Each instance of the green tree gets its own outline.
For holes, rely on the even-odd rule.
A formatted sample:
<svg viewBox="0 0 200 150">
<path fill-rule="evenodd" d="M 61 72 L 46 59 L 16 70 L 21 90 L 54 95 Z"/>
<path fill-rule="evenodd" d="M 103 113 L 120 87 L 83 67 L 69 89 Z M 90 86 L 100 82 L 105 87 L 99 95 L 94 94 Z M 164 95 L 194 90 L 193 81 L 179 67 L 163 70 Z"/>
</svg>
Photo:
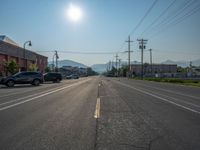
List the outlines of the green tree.
<svg viewBox="0 0 200 150">
<path fill-rule="evenodd" d="M 98 73 L 93 70 L 91 69 L 93 68 L 88 67 L 87 70 L 87 75 L 89 76 L 98 75 Z"/>
<path fill-rule="evenodd" d="M 45 72 L 50 72 L 51 71 L 50 67 L 46 67 L 45 70 Z"/>
<path fill-rule="evenodd" d="M 14 73 L 18 72 L 19 67 L 15 60 L 12 60 L 5 62 L 5 67 L 7 71 L 11 74 L 16 74 Z"/>
<path fill-rule="evenodd" d="M 29 66 L 28 70 L 31 71 L 37 71 L 38 68 L 36 64 L 35 63 L 31 63 Z"/>
<path fill-rule="evenodd" d="M 187 73 L 188 68 L 184 68 L 180 66 L 177 67 L 177 72 L 183 73 Z"/>
<path fill-rule="evenodd" d="M 128 70 L 128 66 L 124 66 L 121 68 L 122 76 L 125 77 L 126 77 Z"/>
</svg>

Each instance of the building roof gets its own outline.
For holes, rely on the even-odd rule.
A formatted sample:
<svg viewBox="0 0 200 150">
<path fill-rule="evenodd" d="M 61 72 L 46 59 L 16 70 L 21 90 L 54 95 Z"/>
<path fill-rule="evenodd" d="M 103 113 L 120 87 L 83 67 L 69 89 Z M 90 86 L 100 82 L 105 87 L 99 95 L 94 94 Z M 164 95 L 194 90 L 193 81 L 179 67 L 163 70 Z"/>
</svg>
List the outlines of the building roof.
<svg viewBox="0 0 200 150">
<path fill-rule="evenodd" d="M 20 46 L 18 44 L 5 35 L 0 35 L 0 41 L 3 41 L 10 44 L 17 46 Z"/>
<path fill-rule="evenodd" d="M 48 57 L 38 54 L 35 52 L 25 49 L 25 52 L 24 49 L 18 46 L 5 42 L 2 40 L 0 40 L 0 54 L 3 54 L 16 57 L 23 58 L 24 58 L 24 55 L 26 59 L 31 60 L 35 60 L 37 56 L 38 57 L 41 57 L 48 58 Z"/>
</svg>

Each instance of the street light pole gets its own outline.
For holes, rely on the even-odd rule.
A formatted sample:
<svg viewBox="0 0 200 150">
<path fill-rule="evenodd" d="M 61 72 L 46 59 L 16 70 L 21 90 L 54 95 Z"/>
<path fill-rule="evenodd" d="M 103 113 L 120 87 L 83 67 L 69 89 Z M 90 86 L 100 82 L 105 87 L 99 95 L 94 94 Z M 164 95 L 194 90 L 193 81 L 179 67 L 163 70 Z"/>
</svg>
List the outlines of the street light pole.
<svg viewBox="0 0 200 150">
<path fill-rule="evenodd" d="M 23 46 L 24 51 L 23 56 L 25 63 L 25 69 L 27 72 L 27 60 L 25 56 L 25 51 L 26 51 L 25 47 L 27 43 L 29 46 L 32 46 L 32 44 L 30 40 L 28 41 L 26 41 Z"/>
</svg>

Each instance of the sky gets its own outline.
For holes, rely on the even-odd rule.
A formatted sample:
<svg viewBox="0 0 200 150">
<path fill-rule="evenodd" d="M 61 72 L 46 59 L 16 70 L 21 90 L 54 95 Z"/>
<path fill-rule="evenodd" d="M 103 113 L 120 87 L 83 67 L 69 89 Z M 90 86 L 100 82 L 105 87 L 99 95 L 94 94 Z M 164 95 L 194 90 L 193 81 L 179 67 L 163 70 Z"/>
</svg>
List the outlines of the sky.
<svg viewBox="0 0 200 150">
<path fill-rule="evenodd" d="M 53 57 L 53 51 L 57 50 L 60 60 L 68 59 L 80 62 L 89 66 L 101 63 L 106 63 L 110 60 L 114 62 L 116 53 L 118 52 L 119 58 L 126 62 L 128 57 L 126 52 L 128 48 L 126 41 L 129 35 L 133 41 L 131 44 L 131 61 L 141 61 L 141 51 L 139 48 L 137 39 L 141 38 L 148 39 L 144 53 L 144 61 L 149 63 L 149 53 L 148 49 L 152 49 L 154 63 L 159 63 L 169 59 L 176 61 L 181 60 L 190 61 L 200 58 L 200 0 L 158 0 L 155 2 L 155 0 L 0 0 L 0 34 L 7 36 L 23 47 L 24 42 L 28 40 L 32 40 L 32 47 L 26 48 L 44 55 L 48 56 L 48 60 L 51 61 Z M 82 12 L 82 16 L 79 21 L 74 22 L 68 17 L 66 13 L 71 5 L 79 7 Z M 154 2 L 154 7 L 147 13 Z"/>
</svg>

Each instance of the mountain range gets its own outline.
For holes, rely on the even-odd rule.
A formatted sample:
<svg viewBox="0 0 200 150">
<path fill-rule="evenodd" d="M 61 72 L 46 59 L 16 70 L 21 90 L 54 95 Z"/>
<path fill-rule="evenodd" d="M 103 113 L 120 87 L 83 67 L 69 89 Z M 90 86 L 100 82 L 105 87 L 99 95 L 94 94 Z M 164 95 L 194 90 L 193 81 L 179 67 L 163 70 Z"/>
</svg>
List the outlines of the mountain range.
<svg viewBox="0 0 200 150">
<path fill-rule="evenodd" d="M 89 67 L 81 63 L 75 61 L 69 60 L 58 60 L 58 66 L 59 68 L 65 66 L 69 66 L 82 68 L 86 68 Z M 53 64 L 52 63 L 52 61 L 48 62 L 49 65 Z"/>
<path fill-rule="evenodd" d="M 58 67 L 67 66 L 77 67 L 82 68 L 86 68 L 89 67 L 81 63 L 75 61 L 69 60 L 59 60 L 58 63 Z M 177 64 L 179 66 L 183 67 L 187 67 L 191 64 L 190 63 L 189 61 L 179 61 L 167 60 L 163 62 L 160 63 L 163 64 Z M 108 63 L 104 63 L 106 64 L 95 64 L 90 67 L 95 71 L 99 73 L 101 73 L 105 72 L 108 65 Z M 200 66 L 200 59 L 195 60 L 191 61 L 193 66 Z M 140 64 L 140 62 L 136 61 L 132 61 L 131 64 Z M 122 60 L 121 64 L 126 64 L 128 63 L 124 61 L 124 63 Z M 53 61 L 49 62 L 49 65 L 53 63 L 51 62 Z M 114 62 L 113 62 L 114 64 L 116 63 Z"/>
</svg>

